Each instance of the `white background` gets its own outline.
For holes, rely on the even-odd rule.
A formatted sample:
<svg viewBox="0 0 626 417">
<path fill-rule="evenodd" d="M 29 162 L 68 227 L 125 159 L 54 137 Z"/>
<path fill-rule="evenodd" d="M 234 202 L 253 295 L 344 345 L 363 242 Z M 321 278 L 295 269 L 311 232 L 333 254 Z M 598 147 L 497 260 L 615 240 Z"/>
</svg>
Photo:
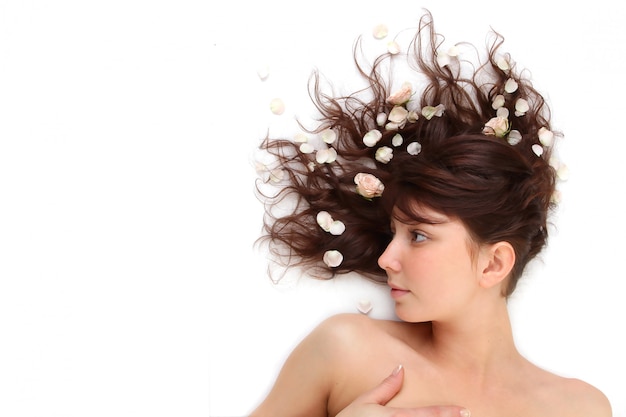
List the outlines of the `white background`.
<svg viewBox="0 0 626 417">
<path fill-rule="evenodd" d="M 615 416 L 626 417 L 624 338 L 624 196 L 623 82 L 626 8 L 622 4 L 601 0 L 578 6 L 547 2 L 439 1 L 279 2 L 137 1 L 0 1 L 0 416 L 244 416 L 263 398 L 290 348 L 322 318 L 339 311 L 355 312 L 358 300 L 371 300 L 373 317 L 389 317 L 392 311 L 383 289 L 354 278 L 322 283 L 305 280 L 272 287 L 265 273 L 266 261 L 252 246 L 260 231 L 262 210 L 253 193 L 255 173 L 249 159 L 268 127 L 275 133 L 292 122 L 295 113 L 307 112 L 306 81 L 314 65 L 339 84 L 350 77 L 352 40 L 362 33 L 372 46 L 371 27 L 385 22 L 392 33 L 414 26 L 423 6 L 432 10 L 439 30 L 452 42 L 468 40 L 482 46 L 490 26 L 506 35 L 506 46 L 518 63 L 531 69 L 538 88 L 545 92 L 554 109 L 554 122 L 566 134 L 560 150 L 571 171 L 549 248 L 522 283 L 510 303 L 519 348 L 533 361 L 560 374 L 581 378 L 599 387 L 611 398 Z M 288 108 L 283 116 L 272 115 L 267 108 L 272 97 L 282 97 Z M 269 64 L 270 76 L 264 83 L 255 75 L 258 66 Z"/>
</svg>

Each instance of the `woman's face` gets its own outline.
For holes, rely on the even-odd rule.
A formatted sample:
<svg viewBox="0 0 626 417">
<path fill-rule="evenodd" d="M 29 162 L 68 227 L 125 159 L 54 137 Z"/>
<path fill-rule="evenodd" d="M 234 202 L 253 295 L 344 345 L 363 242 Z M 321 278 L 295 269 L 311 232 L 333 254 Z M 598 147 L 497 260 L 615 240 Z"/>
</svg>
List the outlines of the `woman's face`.
<svg viewBox="0 0 626 417">
<path fill-rule="evenodd" d="M 471 299 L 477 292 L 479 287 L 476 260 L 471 254 L 471 241 L 467 229 L 460 220 L 451 218 L 433 210 L 420 207 L 420 213 L 426 218 L 433 220 L 433 224 L 421 223 L 404 223 L 392 216 L 391 227 L 393 238 L 377 262 L 387 273 L 391 294 L 396 304 L 396 313 L 399 318 L 408 322 L 441 321 L 454 320 L 456 315 L 463 315 Z"/>
</svg>

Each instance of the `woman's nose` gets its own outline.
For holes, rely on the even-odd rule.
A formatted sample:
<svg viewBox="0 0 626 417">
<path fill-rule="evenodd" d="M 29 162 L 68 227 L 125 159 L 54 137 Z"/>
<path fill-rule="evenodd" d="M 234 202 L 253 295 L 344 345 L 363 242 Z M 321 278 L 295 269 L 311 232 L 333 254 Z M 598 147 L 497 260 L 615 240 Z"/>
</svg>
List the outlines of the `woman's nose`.
<svg viewBox="0 0 626 417">
<path fill-rule="evenodd" d="M 395 247 L 394 240 L 392 239 L 378 259 L 378 265 L 383 269 L 387 271 L 392 271 L 397 272 L 400 268 L 400 264 L 397 258 L 396 253 L 397 251 Z"/>
</svg>

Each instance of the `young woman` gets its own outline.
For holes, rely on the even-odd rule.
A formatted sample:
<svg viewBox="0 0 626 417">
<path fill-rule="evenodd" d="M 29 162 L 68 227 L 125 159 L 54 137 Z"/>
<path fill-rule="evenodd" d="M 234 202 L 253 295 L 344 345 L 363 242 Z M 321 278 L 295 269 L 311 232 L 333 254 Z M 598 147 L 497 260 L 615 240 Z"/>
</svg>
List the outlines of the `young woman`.
<svg viewBox="0 0 626 417">
<path fill-rule="evenodd" d="M 485 55 L 470 63 L 477 51 L 465 44 L 441 51 L 442 38 L 435 31 L 430 14 L 424 14 L 406 57 L 415 79 L 393 79 L 391 72 L 402 56 L 394 51 L 377 58 L 368 71 L 356 58 L 357 67 L 370 87 L 351 95 L 335 97 L 323 93 L 317 75 L 312 84 L 312 96 L 322 117 L 320 127 L 309 132 L 320 141 L 267 139 L 262 147 L 277 158 L 277 165 L 267 167 L 267 178 L 283 186 L 277 194 L 267 197 L 266 239 L 274 253 L 288 265 L 299 265 L 315 276 L 328 277 L 355 271 L 388 284 L 399 321 L 374 320 L 362 315 L 341 315 L 328 318 L 306 337 L 288 358 L 271 392 L 253 413 L 253 417 L 400 416 L 466 416 L 487 417 L 528 416 L 611 417 L 609 401 L 599 390 L 580 380 L 564 378 L 537 367 L 517 352 L 506 304 L 526 266 L 547 244 L 549 215 L 558 199 L 556 187 L 560 165 L 553 148 L 560 135 L 551 128 L 549 110 L 543 98 L 519 72 L 510 56 L 500 51 L 503 39 L 496 34 Z M 293 197 L 291 211 L 276 213 L 273 208 Z"/>
</svg>

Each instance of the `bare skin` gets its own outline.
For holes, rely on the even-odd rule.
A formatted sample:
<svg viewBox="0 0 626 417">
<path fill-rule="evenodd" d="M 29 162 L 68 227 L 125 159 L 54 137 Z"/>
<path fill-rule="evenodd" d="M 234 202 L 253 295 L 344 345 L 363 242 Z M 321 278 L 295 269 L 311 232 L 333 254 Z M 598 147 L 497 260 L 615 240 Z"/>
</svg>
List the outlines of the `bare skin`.
<svg viewBox="0 0 626 417">
<path fill-rule="evenodd" d="M 539 368 L 524 358 L 515 348 L 505 296 L 500 295 L 516 256 L 507 242 L 482 246 L 473 252 L 462 222 L 428 211 L 439 224 L 404 224 L 394 219 L 392 226 L 395 236 L 378 263 L 386 270 L 399 321 L 374 320 L 362 315 L 338 315 L 323 322 L 292 352 L 267 398 L 251 416 L 256 417 L 310 417 L 459 416 L 462 408 L 468 408 L 474 417 L 518 417 L 527 416 L 610 417 L 612 413 L 608 400 L 598 389 L 580 380 L 563 378 Z M 403 369 L 394 377 L 403 377 L 401 390 L 391 398 L 378 401 L 372 393 L 400 363 Z M 429 406 L 456 406 L 447 408 L 417 410 Z"/>
</svg>

